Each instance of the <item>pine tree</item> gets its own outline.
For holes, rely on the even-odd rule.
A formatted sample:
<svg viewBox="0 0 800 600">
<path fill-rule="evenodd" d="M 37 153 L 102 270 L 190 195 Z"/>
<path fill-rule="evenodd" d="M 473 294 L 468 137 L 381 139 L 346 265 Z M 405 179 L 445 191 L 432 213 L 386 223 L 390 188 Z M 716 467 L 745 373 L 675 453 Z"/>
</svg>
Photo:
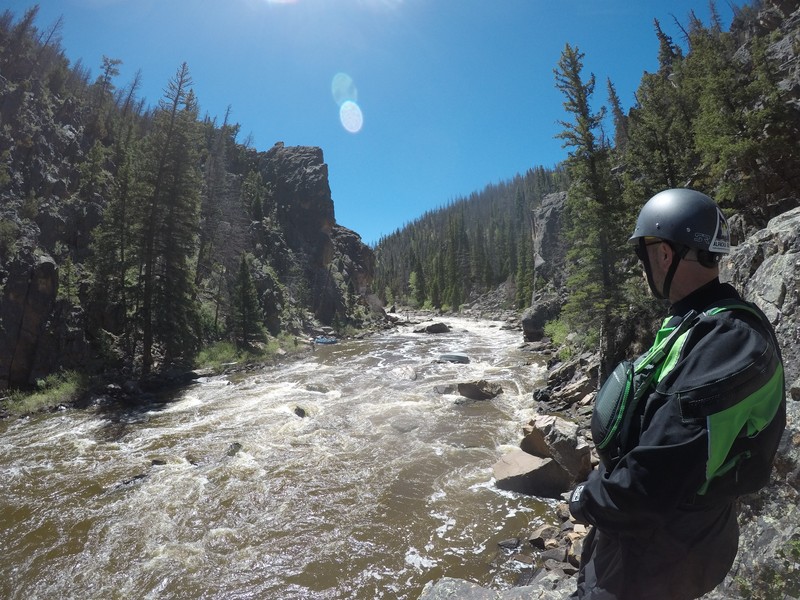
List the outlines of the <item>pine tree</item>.
<svg viewBox="0 0 800 600">
<path fill-rule="evenodd" d="M 142 229 L 140 250 L 141 254 L 142 300 L 140 318 L 142 333 L 142 372 L 147 375 L 153 367 L 153 350 L 156 343 L 164 350 L 164 363 L 191 359 L 199 345 L 199 312 L 191 262 L 195 255 L 199 205 L 199 175 L 197 171 L 197 104 L 193 93 L 190 89 L 191 81 L 187 65 L 183 63 L 170 83 L 154 117 L 154 127 L 146 142 L 144 175 L 146 191 L 141 204 Z"/>
<path fill-rule="evenodd" d="M 114 90 L 113 79 L 119 75 L 119 66 L 123 62 L 118 59 L 113 59 L 103 55 L 101 73 L 94 85 L 94 97 L 92 113 L 93 117 L 87 129 L 86 134 L 99 140 L 106 139 L 109 134 L 109 123 L 113 114 L 111 101 Z"/>
<path fill-rule="evenodd" d="M 137 237 L 141 223 L 135 218 L 134 203 L 136 198 L 141 197 L 136 122 L 139 116 L 134 97 L 139 85 L 140 77 L 138 73 L 127 89 L 120 111 L 116 116 L 114 130 L 114 144 L 110 151 L 111 161 L 117 168 L 107 190 L 107 200 L 100 225 L 92 233 L 92 250 L 91 267 L 94 277 L 90 292 L 92 308 L 93 327 L 109 331 L 119 338 L 119 347 L 128 361 L 132 361 L 136 343 L 136 330 L 133 323 L 134 303 L 137 296 L 136 279 L 139 264 L 133 242 Z"/>
<path fill-rule="evenodd" d="M 558 136 L 570 150 L 567 162 L 571 183 L 567 203 L 568 236 L 571 243 L 569 253 L 568 300 L 561 312 L 572 330 L 585 332 L 589 340 L 609 330 L 619 302 L 620 283 L 615 266 L 620 247 L 626 238 L 620 228 L 621 215 L 624 208 L 615 194 L 610 193 L 609 148 L 597 140 L 597 134 L 606 111 L 592 112 L 590 101 L 595 87 L 595 78 L 593 74 L 586 80 L 582 79 L 583 53 L 567 44 L 555 72 L 557 88 L 566 96 L 564 107 L 573 120 L 560 122 L 564 129 Z M 606 360 L 614 352 L 607 338 L 601 338 L 601 352 Z"/>
<path fill-rule="evenodd" d="M 528 306 L 532 295 L 533 267 L 533 250 L 530 242 L 530 238 L 526 235 L 523 235 L 518 238 L 517 265 L 517 270 L 515 278 L 516 282 L 516 302 L 517 308 L 524 308 Z"/>
<path fill-rule="evenodd" d="M 238 273 L 235 282 L 235 289 L 232 295 L 233 303 L 233 330 L 237 345 L 246 346 L 255 338 L 263 335 L 263 314 L 259 304 L 255 286 L 251 274 L 251 265 L 244 252 L 241 256 Z"/>
<path fill-rule="evenodd" d="M 686 58 L 686 83 L 699 98 L 694 126 L 694 137 L 701 164 L 698 186 L 713 192 L 717 200 L 746 215 L 755 225 L 764 226 L 771 215 L 765 208 L 763 202 L 753 202 L 754 198 L 765 199 L 778 188 L 784 194 L 800 186 L 797 168 L 788 171 L 777 165 L 798 165 L 800 158 L 797 142 L 797 127 L 785 126 L 793 121 L 787 114 L 787 98 L 778 85 L 778 80 L 767 54 L 767 40 L 756 39 L 751 42 L 749 62 L 745 64 L 736 55 L 738 44 L 731 34 L 721 32 L 718 26 L 707 29 L 695 21 L 690 31 L 693 52 Z"/>
<path fill-rule="evenodd" d="M 623 109 L 619 97 L 613 84 L 610 79 L 607 79 L 607 90 L 613 118 L 614 128 L 614 146 L 618 153 L 624 153 L 628 139 L 628 118 Z"/>
<path fill-rule="evenodd" d="M 198 286 L 203 278 L 211 275 L 216 258 L 220 224 L 222 220 L 222 204 L 225 198 L 227 190 L 226 174 L 227 170 L 227 151 L 228 121 L 230 110 L 228 106 L 222 126 L 218 129 L 211 123 L 207 124 L 211 131 L 211 138 L 209 146 L 209 152 L 204 165 L 204 181 L 201 205 L 199 247 L 195 278 L 195 282 Z"/>
<path fill-rule="evenodd" d="M 694 91 L 684 78 L 683 60 L 680 50 L 662 30 L 659 23 L 655 20 L 656 34 L 660 43 L 658 72 L 654 73 L 645 73 L 636 92 L 637 105 L 631 110 L 628 121 L 628 141 L 625 160 L 630 179 L 635 181 L 646 197 L 666 188 L 686 186 L 695 175 L 699 159 L 694 147 L 692 131 L 697 100 Z"/>
<path fill-rule="evenodd" d="M 411 298 L 418 308 L 423 306 L 427 296 L 427 286 L 423 268 L 416 254 L 412 252 L 413 256 L 411 261 L 412 269 L 409 279 L 409 289 Z"/>
</svg>

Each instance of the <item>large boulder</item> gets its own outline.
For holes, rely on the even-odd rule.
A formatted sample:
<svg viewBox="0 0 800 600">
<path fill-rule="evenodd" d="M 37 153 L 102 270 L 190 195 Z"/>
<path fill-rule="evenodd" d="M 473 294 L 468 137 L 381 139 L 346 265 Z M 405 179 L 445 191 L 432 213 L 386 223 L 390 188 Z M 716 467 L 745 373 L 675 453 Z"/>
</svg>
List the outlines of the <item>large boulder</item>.
<svg viewBox="0 0 800 600">
<path fill-rule="evenodd" d="M 544 458 L 552 458 L 571 476 L 573 483 L 585 480 L 591 470 L 591 451 L 588 442 L 579 433 L 578 424 L 553 415 L 538 415 L 523 428 L 525 435 L 520 446 L 523 451 Z"/>
<path fill-rule="evenodd" d="M 427 333 L 434 334 L 447 333 L 451 331 L 450 327 L 447 324 L 440 322 L 424 325 L 414 330 L 414 333 Z"/>
<path fill-rule="evenodd" d="M 548 285 L 545 289 L 538 293 L 534 299 L 533 305 L 524 311 L 521 320 L 524 340 L 530 342 L 541 341 L 544 337 L 544 328 L 547 323 L 557 318 L 560 312 L 563 302 L 552 286 Z"/>
<path fill-rule="evenodd" d="M 549 498 L 560 498 L 562 494 L 570 489 L 573 481 L 569 473 L 552 458 L 541 458 L 528 453 L 520 449 L 515 449 L 505 455 L 493 465 L 493 475 L 495 479 L 495 485 L 500 489 L 521 493 L 533 496 Z"/>
<path fill-rule="evenodd" d="M 478 380 L 480 381 L 457 383 L 457 390 L 460 395 L 471 400 L 486 400 L 491 399 L 503 392 L 502 386 L 495 382 L 489 382 L 485 380 Z"/>
</svg>

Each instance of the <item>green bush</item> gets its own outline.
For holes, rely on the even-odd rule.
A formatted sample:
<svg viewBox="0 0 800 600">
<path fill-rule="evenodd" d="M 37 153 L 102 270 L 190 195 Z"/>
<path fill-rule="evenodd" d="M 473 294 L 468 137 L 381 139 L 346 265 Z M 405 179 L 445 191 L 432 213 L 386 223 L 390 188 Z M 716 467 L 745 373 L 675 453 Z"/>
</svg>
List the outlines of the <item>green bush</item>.
<svg viewBox="0 0 800 600">
<path fill-rule="evenodd" d="M 242 353 L 233 342 L 226 341 L 220 341 L 202 348 L 195 362 L 199 367 L 217 369 L 227 364 L 235 363 L 241 361 Z"/>
<path fill-rule="evenodd" d="M 0 254 L 7 257 L 12 256 L 16 251 L 16 245 L 19 234 L 18 226 L 13 221 L 7 220 L 0 220 Z"/>
<path fill-rule="evenodd" d="M 265 343 L 253 343 L 246 346 L 238 346 L 234 343 L 229 341 L 220 341 L 209 345 L 200 350 L 194 366 L 220 371 L 224 367 L 236 364 L 243 364 L 263 362 L 269 361 L 279 355 L 295 353 L 301 348 L 295 336 L 287 333 L 282 333 L 275 337 L 268 337 Z"/>
<path fill-rule="evenodd" d="M 67 405 L 77 401 L 86 390 L 88 386 L 86 376 L 73 371 L 66 371 L 51 375 L 42 380 L 37 381 L 35 390 L 30 392 L 17 390 L 12 392 L 10 396 L 4 400 L 5 407 L 9 413 L 17 415 L 29 414 L 55 408 L 62 405 Z"/>
<path fill-rule="evenodd" d="M 547 322 L 544 327 L 544 332 L 547 337 L 549 337 L 554 345 L 559 346 L 565 343 L 570 332 L 566 322 L 560 319 L 558 319 Z"/>
</svg>

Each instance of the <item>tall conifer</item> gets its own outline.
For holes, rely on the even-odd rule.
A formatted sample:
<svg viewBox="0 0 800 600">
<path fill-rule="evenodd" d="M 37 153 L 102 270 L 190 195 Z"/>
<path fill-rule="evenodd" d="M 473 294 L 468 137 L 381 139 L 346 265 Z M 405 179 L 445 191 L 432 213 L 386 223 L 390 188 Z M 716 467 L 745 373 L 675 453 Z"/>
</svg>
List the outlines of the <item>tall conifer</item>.
<svg viewBox="0 0 800 600">
<path fill-rule="evenodd" d="M 252 279 L 250 262 L 242 252 L 237 276 L 235 282 L 235 288 L 232 296 L 233 304 L 233 332 L 238 345 L 246 346 L 256 337 L 263 334 L 263 313 L 259 304 L 255 286 Z"/>
<path fill-rule="evenodd" d="M 147 187 L 141 205 L 142 228 L 141 245 L 142 300 L 140 322 L 142 330 L 142 371 L 146 374 L 152 370 L 154 344 L 163 348 L 165 364 L 190 359 L 199 345 L 199 314 L 191 262 L 195 258 L 199 203 L 199 175 L 197 171 L 197 102 L 190 88 L 192 82 L 185 62 L 170 82 L 154 118 L 154 126 L 146 142 L 144 179 Z"/>
<path fill-rule="evenodd" d="M 569 252 L 568 300 L 561 312 L 573 330 L 587 332 L 589 337 L 600 336 L 601 351 L 605 358 L 614 353 L 609 346 L 611 341 L 605 333 L 611 330 L 611 323 L 619 298 L 620 284 L 615 263 L 624 238 L 620 226 L 623 205 L 617 195 L 610 193 L 610 180 L 609 149 L 596 137 L 606 110 L 593 111 L 590 106 L 595 84 L 594 74 L 583 80 L 583 53 L 567 44 L 555 71 L 557 88 L 565 95 L 564 107 L 572 120 L 560 122 L 564 129 L 558 136 L 569 150 L 567 162 L 571 183 L 568 194 L 567 209 L 568 234 L 571 245 Z"/>
</svg>

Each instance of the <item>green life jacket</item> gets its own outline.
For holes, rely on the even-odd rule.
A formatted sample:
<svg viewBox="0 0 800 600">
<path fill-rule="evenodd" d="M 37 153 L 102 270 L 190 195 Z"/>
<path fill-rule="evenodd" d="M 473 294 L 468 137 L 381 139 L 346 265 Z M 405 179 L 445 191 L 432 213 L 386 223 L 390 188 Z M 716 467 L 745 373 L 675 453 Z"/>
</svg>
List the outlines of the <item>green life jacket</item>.
<svg viewBox="0 0 800 600">
<path fill-rule="evenodd" d="M 691 310 L 677 325 L 667 326 L 672 317 L 665 319 L 650 349 L 635 361 L 624 361 L 618 365 L 598 392 L 592 417 L 592 433 L 599 457 L 607 470 L 611 470 L 628 447 L 631 428 L 640 400 L 655 390 L 657 386 L 678 364 L 685 343 L 692 328 L 704 316 L 714 316 L 728 310 L 744 310 L 765 321 L 761 312 L 749 304 L 736 302 L 712 307 L 700 314 Z M 767 383 L 744 398 L 735 397 L 726 405 L 725 401 L 691 405 L 681 411 L 695 418 L 706 418 L 709 440 L 706 481 L 697 493 L 702 496 L 707 492 L 712 481 L 730 472 L 753 454 L 747 442 L 767 427 L 774 418 L 783 399 L 783 367 L 779 359 Z M 766 470 L 768 477 L 772 454 L 761 461 L 767 464 L 752 465 L 754 469 Z M 763 474 L 758 474 L 758 483 L 752 484 L 756 489 L 765 483 Z M 736 444 L 738 452 L 731 452 Z M 772 328 L 765 322 L 768 331 Z"/>
</svg>

